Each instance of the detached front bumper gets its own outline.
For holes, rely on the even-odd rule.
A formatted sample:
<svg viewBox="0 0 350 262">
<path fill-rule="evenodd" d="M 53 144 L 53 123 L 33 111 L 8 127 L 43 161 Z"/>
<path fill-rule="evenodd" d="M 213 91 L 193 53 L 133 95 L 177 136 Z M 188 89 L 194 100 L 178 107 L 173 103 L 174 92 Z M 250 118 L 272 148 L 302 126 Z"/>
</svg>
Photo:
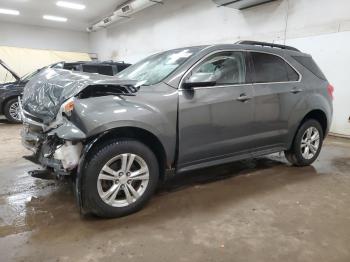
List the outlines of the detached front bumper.
<svg viewBox="0 0 350 262">
<path fill-rule="evenodd" d="M 26 123 L 25 122 L 21 131 L 21 135 L 22 145 L 27 149 L 31 151 L 35 154 L 36 154 L 39 148 L 41 143 L 44 139 L 43 135 L 38 132 L 33 131 L 30 130 L 30 126 Z"/>
<path fill-rule="evenodd" d="M 78 165 L 81 156 L 83 145 L 82 141 L 85 139 L 85 134 L 73 124 L 66 119 L 61 119 L 60 123 L 58 123 L 56 128 L 46 126 L 40 122 L 28 113 L 24 111 L 19 100 L 21 114 L 23 121 L 23 127 L 21 133 L 22 142 L 23 146 L 33 152 L 33 155 L 26 158 L 46 168 L 52 168 L 55 173 L 62 175 L 68 175 L 72 174 Z"/>
</svg>

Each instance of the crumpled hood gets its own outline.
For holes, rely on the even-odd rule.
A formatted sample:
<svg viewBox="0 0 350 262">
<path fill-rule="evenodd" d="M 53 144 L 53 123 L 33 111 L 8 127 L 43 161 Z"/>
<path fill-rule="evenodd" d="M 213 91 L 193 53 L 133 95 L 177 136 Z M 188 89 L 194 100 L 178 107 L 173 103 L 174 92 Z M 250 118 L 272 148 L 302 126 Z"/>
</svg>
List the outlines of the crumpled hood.
<svg viewBox="0 0 350 262">
<path fill-rule="evenodd" d="M 137 81 L 121 80 L 117 79 L 114 77 L 88 73 L 72 71 L 60 69 L 55 69 L 49 68 L 39 73 L 31 79 L 25 86 L 22 101 L 22 106 L 25 111 L 41 119 L 45 125 L 54 120 L 61 106 L 65 101 L 81 92 L 82 90 L 91 85 L 136 85 Z"/>
</svg>

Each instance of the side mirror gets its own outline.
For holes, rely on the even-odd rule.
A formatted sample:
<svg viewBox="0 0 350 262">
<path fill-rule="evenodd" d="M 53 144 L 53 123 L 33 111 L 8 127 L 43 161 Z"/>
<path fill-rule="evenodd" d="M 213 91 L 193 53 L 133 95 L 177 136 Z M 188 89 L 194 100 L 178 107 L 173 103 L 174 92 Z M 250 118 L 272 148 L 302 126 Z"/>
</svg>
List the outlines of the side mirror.
<svg viewBox="0 0 350 262">
<path fill-rule="evenodd" d="M 183 82 L 182 87 L 184 89 L 191 89 L 197 87 L 205 87 L 214 86 L 216 85 L 216 81 L 212 81 L 198 82 L 192 82 L 187 80 Z"/>
</svg>

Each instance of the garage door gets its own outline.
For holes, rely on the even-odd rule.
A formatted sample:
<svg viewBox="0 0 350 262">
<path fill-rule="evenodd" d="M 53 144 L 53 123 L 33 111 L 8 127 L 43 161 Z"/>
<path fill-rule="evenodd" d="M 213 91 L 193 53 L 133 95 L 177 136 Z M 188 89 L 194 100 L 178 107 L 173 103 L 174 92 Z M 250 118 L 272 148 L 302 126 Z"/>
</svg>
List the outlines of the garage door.
<svg viewBox="0 0 350 262">
<path fill-rule="evenodd" d="M 72 52 L 67 52 L 51 50 L 44 50 L 23 48 L 0 46 L 0 59 L 4 61 L 8 66 L 20 76 L 30 73 L 38 69 L 51 64 L 62 61 L 70 62 L 79 61 L 89 61 L 91 60 L 88 53 Z"/>
</svg>

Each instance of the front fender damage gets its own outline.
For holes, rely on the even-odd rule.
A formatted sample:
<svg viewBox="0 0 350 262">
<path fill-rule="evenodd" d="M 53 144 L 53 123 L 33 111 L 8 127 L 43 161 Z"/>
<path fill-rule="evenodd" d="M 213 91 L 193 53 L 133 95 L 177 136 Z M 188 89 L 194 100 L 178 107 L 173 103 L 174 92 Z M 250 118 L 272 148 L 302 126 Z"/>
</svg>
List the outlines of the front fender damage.
<svg viewBox="0 0 350 262">
<path fill-rule="evenodd" d="M 86 135 L 69 117 L 70 112 L 66 112 L 66 107 L 69 103 L 73 103 L 77 96 L 81 99 L 90 97 L 108 95 L 133 95 L 139 90 L 135 81 L 122 81 L 115 78 L 93 74 L 55 69 L 47 69 L 33 77 L 26 85 L 20 106 L 21 113 L 24 125 L 22 133 L 22 141 L 24 146 L 34 152 L 34 159 L 45 167 L 52 168 L 55 173 L 62 175 L 71 174 L 76 168 L 78 164 L 77 157 L 81 155 L 82 148 Z"/>
<path fill-rule="evenodd" d="M 81 212 L 83 212 L 83 204 L 81 200 L 83 172 L 87 154 L 94 142 L 94 138 L 103 135 L 103 130 L 98 134 L 91 134 L 91 129 L 96 125 L 104 125 L 103 121 L 98 121 L 101 117 L 91 108 L 86 108 L 86 102 L 89 98 L 94 100 L 100 97 L 109 97 L 109 104 L 115 117 L 116 112 L 115 106 L 127 103 L 123 100 L 118 102 L 110 97 L 135 96 L 139 89 L 141 84 L 131 80 L 120 80 L 116 78 L 92 74 L 81 73 L 51 69 L 42 72 L 28 82 L 22 100 L 19 100 L 21 113 L 24 125 L 21 135 L 23 145 L 32 151 L 33 155 L 25 158 L 40 165 L 49 171 L 60 176 L 74 175 L 76 198 Z"/>
</svg>

